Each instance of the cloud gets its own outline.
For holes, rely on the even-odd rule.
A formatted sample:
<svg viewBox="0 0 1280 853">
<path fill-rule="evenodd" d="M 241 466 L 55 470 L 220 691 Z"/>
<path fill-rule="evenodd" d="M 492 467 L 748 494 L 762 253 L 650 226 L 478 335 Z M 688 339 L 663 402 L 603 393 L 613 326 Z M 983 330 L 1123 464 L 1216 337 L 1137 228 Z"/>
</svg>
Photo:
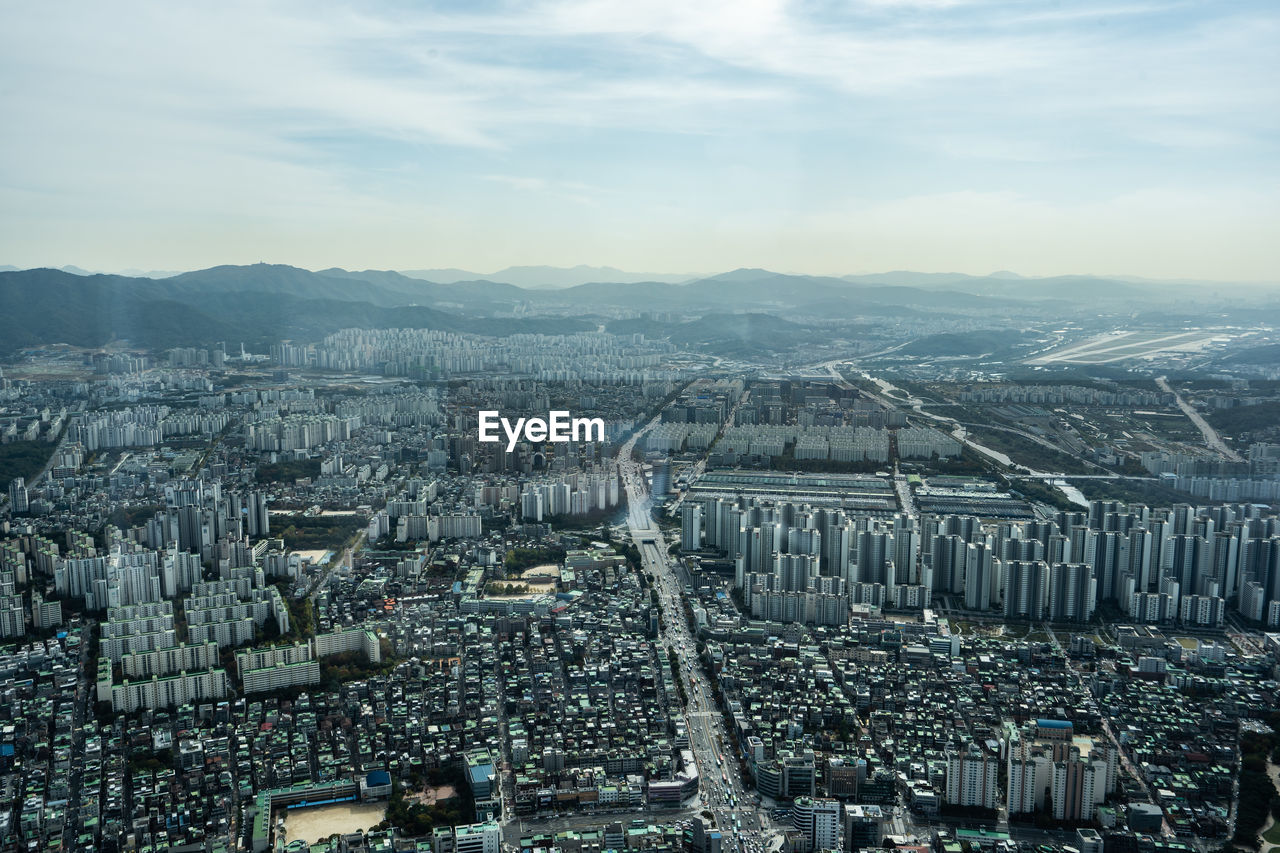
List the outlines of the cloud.
<svg viewBox="0 0 1280 853">
<path fill-rule="evenodd" d="M 582 205 L 597 206 L 601 203 L 598 197 L 601 192 L 600 188 L 576 181 L 550 180 L 538 177 L 494 174 L 482 176 L 483 180 L 503 185 L 524 192 L 545 194 L 567 199 Z"/>
<path fill-rule="evenodd" d="M 1007 201 L 992 209 L 1040 223 L 1052 235 L 1087 232 L 1074 218 L 1094 216 L 1124 195 L 1166 191 L 1207 213 L 1169 219 L 1167 234 L 1214 233 L 1250 258 L 1257 229 L 1218 232 L 1208 212 L 1236 189 L 1275 189 L 1280 120 L 1280 11 L 1269 3 L 1081 2 L 1046 6 L 1006 0 L 739 0 L 612 2 L 605 0 L 545 0 L 528 4 L 230 2 L 204 6 L 127 2 L 13 6 L 0 33 L 0 104 L 8 130 L 0 136 L 0 262 L 13 262 L 34 246 L 59 247 L 61 262 L 110 266 L 84 252 L 124 252 L 99 235 L 117 228 L 182 230 L 215 242 L 207 252 L 348 226 L 352 234 L 413 233 L 413 222 L 537 230 L 540 245 L 571 264 L 582 246 L 573 209 L 618 209 L 603 219 L 627 225 L 626 251 L 655 242 L 669 219 L 710 244 L 758 246 L 768 228 L 804 245 L 796 221 L 821 229 L 823 212 L 851 200 L 905 229 L 895 203 L 928 217 L 922 197 L 955 209 L 954 192 Z M 920 248 L 965 255 L 940 226 Z M 727 256 L 688 258 L 680 267 L 740 266 Z M 129 257 L 116 266 L 174 266 L 177 261 Z M 1127 268 L 1142 273 L 1143 255 L 1135 248 Z M 718 241 L 734 228 L 751 239 Z M 369 237 L 369 254 L 390 244 Z M 490 268 L 485 258 L 455 261 Z"/>
<path fill-rule="evenodd" d="M 828 269 L 849 269 L 852 255 L 861 256 L 867 269 L 921 268 L 924 257 L 942 261 L 929 271 L 1013 269 L 1026 274 L 1099 273 L 1130 268 L 1140 256 L 1153 277 L 1223 279 L 1228 269 L 1243 280 L 1275 281 L 1280 264 L 1280 203 L 1272 193 L 1260 190 L 1223 190 L 1192 192 L 1159 188 L 1143 188 L 1071 203 L 1051 203 L 1010 191 L 929 193 L 883 202 L 855 200 L 807 216 L 792 226 L 795 235 L 810 234 L 810 247 L 828 258 Z M 836 249 L 839 236 L 849 249 L 842 258 Z"/>
</svg>

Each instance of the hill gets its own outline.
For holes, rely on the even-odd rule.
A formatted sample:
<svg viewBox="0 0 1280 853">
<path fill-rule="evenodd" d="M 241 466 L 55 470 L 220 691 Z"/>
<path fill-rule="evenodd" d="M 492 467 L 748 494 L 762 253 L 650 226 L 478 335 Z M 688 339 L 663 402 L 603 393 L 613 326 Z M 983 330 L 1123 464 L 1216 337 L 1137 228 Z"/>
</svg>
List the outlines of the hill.
<svg viewBox="0 0 1280 853">
<path fill-rule="evenodd" d="M 522 332 L 557 334 L 594 328 L 594 323 L 574 318 L 491 318 L 464 315 L 435 308 L 439 291 L 397 292 L 395 280 L 318 274 L 290 267 L 259 265 L 248 267 L 218 267 L 161 280 L 101 275 L 81 276 L 53 269 L 0 272 L 0 351 L 7 352 L 55 343 L 94 348 L 116 340 L 158 349 L 239 340 L 258 350 L 282 339 L 313 340 L 344 327 L 410 327 L 498 335 Z"/>
<path fill-rule="evenodd" d="M 773 315 L 761 313 L 728 314 L 724 313 L 710 313 L 692 321 L 672 324 L 643 319 L 615 321 L 608 324 L 608 331 L 618 334 L 642 333 L 650 337 L 662 337 L 681 347 L 696 349 L 732 357 L 790 350 L 813 339 L 816 331 L 808 326 L 788 321 Z"/>
<path fill-rule="evenodd" d="M 1155 285 L 1088 276 L 1029 279 L 1001 271 L 988 276 L 897 272 L 842 277 L 783 274 L 760 268 L 742 268 L 677 284 L 677 276 L 649 276 L 603 267 L 511 267 L 486 279 L 463 270 L 411 271 L 326 269 L 314 272 L 286 265 L 258 264 L 226 265 L 159 278 L 93 274 L 50 269 L 0 271 L 0 352 L 59 342 L 95 348 L 117 339 L 157 348 L 221 341 L 242 342 L 255 349 L 282 339 L 312 340 L 344 326 L 410 326 L 492 334 L 520 331 L 557 333 L 595 327 L 595 317 L 658 311 L 702 318 L 688 323 L 661 324 L 652 332 L 679 344 L 740 353 L 782 350 L 830 337 L 830 321 L 962 318 L 966 328 L 977 318 L 992 325 L 1015 325 L 1029 317 L 1093 317 L 1100 311 L 1137 312 L 1154 321 L 1163 302 L 1149 298 Z M 1019 332 L 990 330 L 929 336 L 909 344 L 902 353 L 941 356 L 979 355 L 1017 345 Z M 1275 306 L 1252 306 L 1241 315 L 1256 323 L 1280 317 Z M 1192 320 L 1200 315 L 1196 306 L 1184 301 L 1176 309 Z M 430 281 L 416 275 L 436 271 L 450 281 Z M 1217 315 L 1226 323 L 1235 316 L 1225 309 Z M 505 276 L 528 285 L 496 280 Z"/>
<path fill-rule="evenodd" d="M 695 277 L 681 274 L 633 273 L 606 266 L 600 267 L 578 265 L 573 267 L 529 266 L 511 266 L 491 274 L 483 274 L 455 268 L 408 270 L 402 271 L 405 276 L 443 284 L 481 280 L 512 285 L 528 289 L 557 289 L 592 283 L 633 283 L 655 281 L 666 283 L 680 283 Z"/>
</svg>

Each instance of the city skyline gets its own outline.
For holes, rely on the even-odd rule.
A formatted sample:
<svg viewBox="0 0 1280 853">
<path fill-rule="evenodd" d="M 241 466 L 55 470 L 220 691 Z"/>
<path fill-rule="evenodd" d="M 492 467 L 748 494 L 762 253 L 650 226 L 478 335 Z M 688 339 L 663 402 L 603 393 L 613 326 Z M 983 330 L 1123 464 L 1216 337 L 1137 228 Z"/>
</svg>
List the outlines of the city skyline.
<svg viewBox="0 0 1280 853">
<path fill-rule="evenodd" d="M 878 0 L 839 8 L 772 3 L 684 6 L 556 2 L 529 7 L 327 7 L 322 15 L 293 4 L 216 11 L 124 5 L 60 15 L 35 8 L 14 9 L 3 39 L 6 75 L 22 82 L 0 94 L 11 129 L 2 145 L 0 262 L 22 266 L 182 269 L 264 260 L 310 267 L 499 269 L 516 263 L 705 272 L 752 266 L 819 275 L 904 269 L 982 275 L 1005 268 L 1030 276 L 1078 273 L 1275 282 L 1277 265 L 1275 10 L 1265 4 L 1128 3 L 1028 10 L 1017 4 Z"/>
<path fill-rule="evenodd" d="M 0 38 L 0 549 L 0 853 L 1156 853 L 1280 852 L 1280 5 L 1253 0 L 704 0 L 532 0 L 94 4 L 6 5 Z"/>
</svg>

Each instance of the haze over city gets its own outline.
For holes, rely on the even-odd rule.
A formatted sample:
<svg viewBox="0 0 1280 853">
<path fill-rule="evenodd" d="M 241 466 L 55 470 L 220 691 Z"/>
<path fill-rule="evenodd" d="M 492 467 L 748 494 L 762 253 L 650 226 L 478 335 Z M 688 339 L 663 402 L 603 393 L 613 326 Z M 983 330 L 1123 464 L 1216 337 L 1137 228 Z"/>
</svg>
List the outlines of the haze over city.
<svg viewBox="0 0 1280 853">
<path fill-rule="evenodd" d="M 1084 2 L 1059 5 L 935 0 L 877 0 L 849 3 L 549 1 L 532 4 L 145 4 L 8 4 L 0 37 L 0 66 L 8 83 L 0 92 L 0 262 L 20 267 L 76 265 L 93 270 L 182 270 L 263 260 L 307 267 L 495 270 L 512 264 L 609 265 L 629 270 L 707 274 L 745 266 L 815 274 L 920 271 L 1126 274 L 1161 278 L 1276 281 L 1280 251 L 1277 152 L 1280 13 L 1273 3 Z"/>
</svg>

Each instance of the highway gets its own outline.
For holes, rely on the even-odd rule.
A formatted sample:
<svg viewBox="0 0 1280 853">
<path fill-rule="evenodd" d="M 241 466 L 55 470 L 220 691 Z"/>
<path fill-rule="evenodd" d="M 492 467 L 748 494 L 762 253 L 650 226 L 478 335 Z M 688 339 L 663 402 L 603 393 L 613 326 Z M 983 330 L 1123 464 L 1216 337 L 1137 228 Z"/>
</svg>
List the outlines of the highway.
<svg viewBox="0 0 1280 853">
<path fill-rule="evenodd" d="M 617 456 L 628 500 L 627 523 L 632 540 L 639 551 L 644 570 L 653 577 L 663 612 L 659 637 L 659 659 L 666 665 L 666 649 L 673 648 L 681 661 L 678 676 L 686 686 L 689 701 L 684 713 L 690 748 L 694 754 L 700 779 L 699 796 L 691 805 L 712 812 L 726 848 L 746 853 L 761 853 L 773 839 L 769 819 L 740 772 L 740 766 L 710 682 L 697 660 L 696 641 L 685 620 L 683 582 L 677 575 L 677 565 L 669 558 L 663 533 L 654 524 L 650 514 L 651 503 L 641 468 L 630 457 L 636 441 L 659 421 L 657 417 L 623 444 Z"/>
<path fill-rule="evenodd" d="M 912 519 L 918 515 L 914 497 L 910 489 L 908 478 L 900 472 L 896 460 L 894 466 L 894 485 L 903 513 Z"/>
<path fill-rule="evenodd" d="M 1242 457 L 1228 446 L 1202 416 L 1175 391 L 1170 386 L 1165 376 L 1155 378 L 1156 384 L 1161 390 L 1174 395 L 1175 401 L 1180 410 L 1186 415 L 1201 432 L 1207 446 L 1220 454 L 1230 461 L 1237 462 L 1244 461 Z"/>
</svg>

